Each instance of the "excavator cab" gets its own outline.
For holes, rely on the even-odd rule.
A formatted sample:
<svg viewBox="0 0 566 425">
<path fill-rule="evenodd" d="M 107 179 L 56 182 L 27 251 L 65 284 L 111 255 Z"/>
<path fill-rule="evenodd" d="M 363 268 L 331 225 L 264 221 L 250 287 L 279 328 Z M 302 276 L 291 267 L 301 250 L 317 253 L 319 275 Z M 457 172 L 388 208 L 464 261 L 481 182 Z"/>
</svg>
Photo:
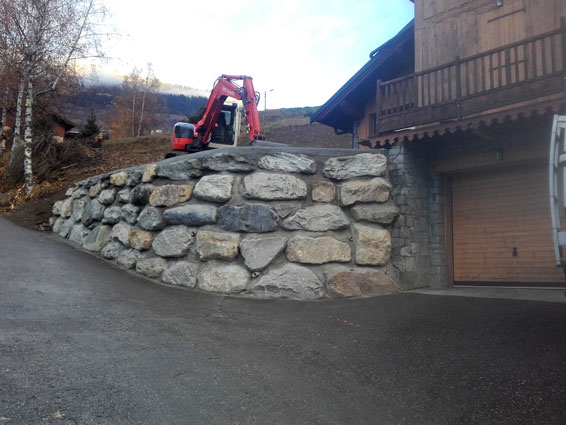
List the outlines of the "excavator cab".
<svg viewBox="0 0 566 425">
<path fill-rule="evenodd" d="M 231 146 L 237 146 L 237 140 L 240 129 L 241 113 L 236 102 L 230 105 L 226 104 L 222 106 L 222 109 L 217 120 L 216 125 L 212 133 L 209 145 L 213 148 Z"/>
</svg>

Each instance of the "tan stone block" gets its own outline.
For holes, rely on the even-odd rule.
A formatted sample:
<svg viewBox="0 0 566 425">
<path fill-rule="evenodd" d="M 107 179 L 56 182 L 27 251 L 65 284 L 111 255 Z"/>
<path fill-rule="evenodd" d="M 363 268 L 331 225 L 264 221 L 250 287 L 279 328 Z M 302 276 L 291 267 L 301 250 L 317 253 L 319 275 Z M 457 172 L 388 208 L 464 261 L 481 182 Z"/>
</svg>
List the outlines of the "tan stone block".
<svg viewBox="0 0 566 425">
<path fill-rule="evenodd" d="M 196 246 L 200 259 L 204 261 L 213 259 L 228 260 L 234 259 L 238 254 L 238 248 L 240 240 L 240 236 L 237 234 L 206 231 L 198 231 L 196 239 Z"/>
<path fill-rule="evenodd" d="M 110 176 L 110 184 L 116 186 L 124 186 L 126 183 L 128 176 L 129 175 L 125 172 L 118 172 L 120 173 L 115 173 Z"/>
<path fill-rule="evenodd" d="M 147 183 L 153 181 L 157 174 L 157 172 L 156 174 L 157 164 L 150 164 L 145 167 L 144 172 L 142 176 L 142 182 Z"/>
<path fill-rule="evenodd" d="M 346 243 L 339 241 L 332 237 L 328 236 L 314 238 L 302 236 L 297 236 L 290 239 L 287 244 L 286 253 L 287 259 L 290 261 L 311 264 L 321 264 L 331 262 L 347 262 L 351 261 L 351 247 Z"/>
<path fill-rule="evenodd" d="M 391 238 L 389 232 L 385 229 L 379 226 L 371 227 L 353 223 L 352 228 L 355 250 L 355 263 L 359 265 L 384 265 L 389 262 L 391 249 Z"/>
<path fill-rule="evenodd" d="M 139 250 L 148 250 L 152 244 L 153 238 L 152 233 L 141 230 L 132 230 L 129 234 L 129 243 L 132 248 Z"/>
<path fill-rule="evenodd" d="M 192 186 L 188 185 L 164 185 L 155 187 L 150 197 L 149 201 L 152 206 L 171 206 L 185 201 L 190 199 L 192 192 Z"/>
<path fill-rule="evenodd" d="M 335 200 L 336 192 L 335 185 L 330 182 L 323 181 L 317 182 L 312 183 L 312 198 L 314 202 L 332 202 Z"/>
<path fill-rule="evenodd" d="M 377 177 L 370 180 L 361 180 L 349 181 L 339 186 L 341 206 L 348 206 L 360 202 L 364 203 L 373 202 L 385 202 L 388 200 L 391 188 L 391 184 L 386 180 L 380 177 Z"/>
<path fill-rule="evenodd" d="M 341 267 L 330 269 L 325 272 L 329 296 L 338 298 L 345 297 L 364 296 L 387 295 L 400 291 L 397 283 L 387 275 L 384 271 L 380 270 L 365 269 L 361 268 L 347 269 Z"/>
</svg>

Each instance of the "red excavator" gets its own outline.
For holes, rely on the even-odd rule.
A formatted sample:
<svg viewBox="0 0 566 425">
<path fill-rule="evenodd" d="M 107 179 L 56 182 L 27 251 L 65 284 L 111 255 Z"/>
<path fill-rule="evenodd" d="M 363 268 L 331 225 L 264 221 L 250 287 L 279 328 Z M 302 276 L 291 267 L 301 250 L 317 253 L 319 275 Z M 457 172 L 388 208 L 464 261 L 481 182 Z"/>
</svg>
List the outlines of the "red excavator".
<svg viewBox="0 0 566 425">
<path fill-rule="evenodd" d="M 229 75 L 223 74 L 216 80 L 212 91 L 207 103 L 203 116 L 196 125 L 182 122 L 176 123 L 173 130 L 172 139 L 172 151 L 196 152 L 211 148 L 216 148 L 232 146 L 238 146 L 238 135 L 240 128 L 240 111 L 236 102 L 231 105 L 224 105 L 225 100 L 229 97 L 242 102 L 248 125 L 249 145 L 274 146 L 287 146 L 281 143 L 265 142 L 261 130 L 257 107 L 259 103 L 259 93 L 255 91 L 251 77 L 243 75 Z M 234 80 L 243 80 L 242 86 L 237 85 Z"/>
</svg>

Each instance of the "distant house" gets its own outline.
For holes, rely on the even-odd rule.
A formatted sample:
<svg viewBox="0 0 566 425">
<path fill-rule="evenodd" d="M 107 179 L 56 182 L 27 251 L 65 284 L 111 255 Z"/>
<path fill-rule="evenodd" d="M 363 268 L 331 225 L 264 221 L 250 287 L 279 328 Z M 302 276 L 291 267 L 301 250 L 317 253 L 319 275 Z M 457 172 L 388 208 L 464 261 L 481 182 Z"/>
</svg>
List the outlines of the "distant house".
<svg viewBox="0 0 566 425">
<path fill-rule="evenodd" d="M 392 195 L 402 211 L 391 234 L 394 257 L 406 252 L 406 260 L 398 263 L 406 287 L 484 284 L 553 286 L 564 282 L 562 271 L 554 264 L 547 182 L 548 143 L 553 113 L 566 113 L 566 1 L 560 0 L 414 0 L 415 18 L 397 35 L 372 53 L 368 62 L 310 118 L 352 135 L 353 146 L 363 149 L 384 149 L 390 160 L 390 176 L 396 187 Z"/>
<path fill-rule="evenodd" d="M 53 136 L 56 140 L 61 141 L 67 136 L 69 131 L 75 127 L 75 124 L 58 113 L 52 112 L 50 116 L 52 123 L 52 130 Z"/>
</svg>

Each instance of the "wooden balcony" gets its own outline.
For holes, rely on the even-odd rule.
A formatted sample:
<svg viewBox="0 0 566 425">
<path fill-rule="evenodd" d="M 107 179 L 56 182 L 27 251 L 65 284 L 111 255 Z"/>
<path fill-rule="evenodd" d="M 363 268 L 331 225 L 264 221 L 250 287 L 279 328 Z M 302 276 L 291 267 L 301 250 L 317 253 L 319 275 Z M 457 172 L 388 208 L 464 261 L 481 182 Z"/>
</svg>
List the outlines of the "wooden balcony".
<svg viewBox="0 0 566 425">
<path fill-rule="evenodd" d="M 462 119 L 464 117 L 501 107 L 562 92 L 566 90 L 566 22 L 563 17 L 559 29 L 476 55 L 465 58 L 456 57 L 454 61 L 449 63 L 386 82 L 377 81 L 377 118 L 376 129 L 377 135 L 405 128 L 431 123 Z"/>
</svg>

